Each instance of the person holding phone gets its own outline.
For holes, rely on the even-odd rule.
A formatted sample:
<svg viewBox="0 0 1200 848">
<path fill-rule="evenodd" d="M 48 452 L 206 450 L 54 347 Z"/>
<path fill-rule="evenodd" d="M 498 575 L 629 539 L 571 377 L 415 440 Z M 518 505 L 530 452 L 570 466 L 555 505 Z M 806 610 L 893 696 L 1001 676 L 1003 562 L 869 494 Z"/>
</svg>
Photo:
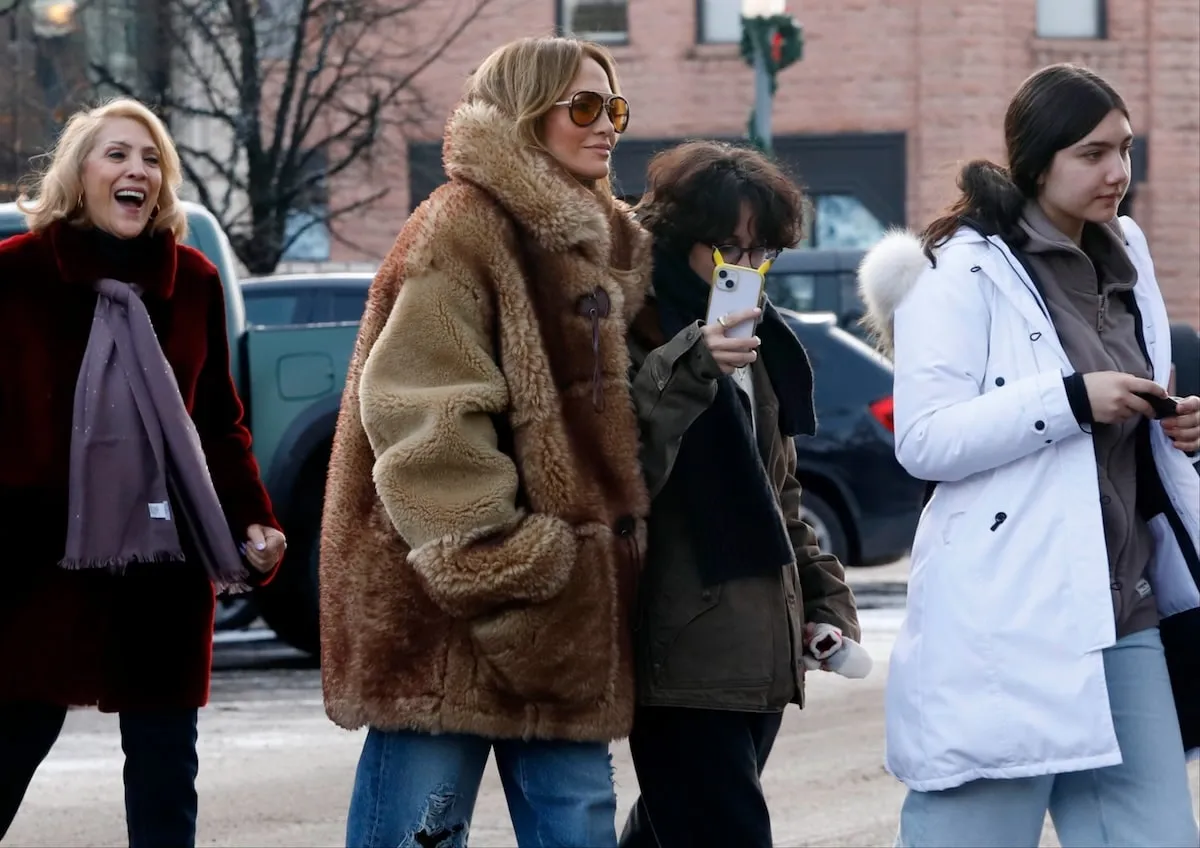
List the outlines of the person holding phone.
<svg viewBox="0 0 1200 848">
<path fill-rule="evenodd" d="M 906 617 L 892 654 L 887 686 L 887 768 L 910 788 L 902 809 L 898 846 L 1037 846 L 1048 810 L 1063 846 L 1197 845 L 1197 834 L 1184 750 L 1200 745 L 1200 483 L 1184 453 L 1200 448 L 1200 398 L 1167 399 L 1171 346 L 1167 314 L 1145 236 L 1134 221 L 1116 214 L 1130 181 L 1131 116 L 1126 104 L 1108 81 L 1081 67 L 1055 64 L 1031 75 L 1014 95 L 1004 119 L 1007 167 L 980 160 L 964 166 L 960 198 L 919 237 L 891 234 L 865 257 L 859 278 L 871 325 L 894 356 L 896 456 L 910 474 L 937 484 L 920 520 L 913 547 Z"/>
<path fill-rule="evenodd" d="M 803 703 L 805 647 L 818 626 L 855 640 L 860 638 L 854 599 L 838 559 L 819 550 L 814 532 L 801 521 L 794 436 L 814 433 L 813 372 L 806 352 L 768 301 L 706 321 L 717 255 L 740 270 L 739 285 L 762 286 L 753 274 L 783 248 L 799 242 L 803 229 L 801 192 L 777 166 L 756 151 L 715 142 L 692 142 L 658 154 L 649 165 L 646 193 L 634 211 L 654 236 L 653 292 L 631 329 L 632 391 L 642 431 L 642 466 L 653 501 L 636 628 L 638 703 L 630 745 L 641 792 L 623 832 L 622 846 L 771 846 L 771 826 L 759 780 L 788 703 Z M 729 332 L 745 324 L 758 325 L 744 339 Z"/>
<path fill-rule="evenodd" d="M 327 713 L 342 728 L 368 727 L 351 798 L 346 841 L 351 846 L 465 845 L 485 766 L 494 751 L 519 843 L 587 848 L 616 845 L 616 810 L 608 743 L 629 733 L 633 719 L 634 681 L 631 622 L 649 503 L 639 463 L 639 429 L 628 392 L 626 330 L 650 283 L 650 238 L 609 188 L 610 153 L 631 118 L 610 53 L 598 45 L 567 38 L 529 38 L 500 46 L 474 71 L 445 131 L 444 162 L 448 180 L 411 215 L 372 285 L 345 388 L 328 477 L 320 566 L 322 672 Z"/>
</svg>

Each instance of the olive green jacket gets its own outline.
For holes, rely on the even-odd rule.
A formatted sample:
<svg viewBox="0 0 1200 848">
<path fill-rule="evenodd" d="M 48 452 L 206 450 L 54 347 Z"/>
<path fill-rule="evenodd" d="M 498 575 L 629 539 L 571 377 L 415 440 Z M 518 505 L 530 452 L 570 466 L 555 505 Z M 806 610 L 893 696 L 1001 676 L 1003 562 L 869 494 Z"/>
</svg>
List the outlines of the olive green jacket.
<svg viewBox="0 0 1200 848">
<path fill-rule="evenodd" d="M 647 554 L 640 585 L 635 638 L 639 704 L 751 711 L 779 711 L 792 702 L 803 704 L 802 634 L 805 622 L 829 622 L 850 638 L 860 638 L 854 597 L 837 558 L 819 551 L 813 531 L 799 519 L 801 490 L 795 476 L 796 456 L 794 441 L 781 435 L 778 423 L 779 403 L 761 362 L 751 365 L 759 450 L 795 552 L 795 559 L 773 576 L 749 576 L 706 587 L 701 579 L 690 524 L 693 520 L 679 496 L 665 487 L 685 432 L 715 398 L 720 370 L 702 339 L 698 322 L 665 342 L 658 328 L 657 311 L 651 296 L 630 333 L 632 392 L 642 434 L 641 459 L 652 500 Z"/>
</svg>

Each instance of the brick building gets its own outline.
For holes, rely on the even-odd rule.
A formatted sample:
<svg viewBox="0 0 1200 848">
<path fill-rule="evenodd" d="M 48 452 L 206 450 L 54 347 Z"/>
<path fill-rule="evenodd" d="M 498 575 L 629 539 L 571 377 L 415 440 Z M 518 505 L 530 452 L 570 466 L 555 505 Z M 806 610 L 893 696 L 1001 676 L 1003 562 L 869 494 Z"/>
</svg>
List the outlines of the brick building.
<svg viewBox="0 0 1200 848">
<path fill-rule="evenodd" d="M 1134 187 L 1128 206 L 1148 234 L 1172 318 L 1200 325 L 1200 5 L 1192 0 L 789 0 L 789 10 L 804 25 L 805 59 L 781 73 L 774 115 L 775 150 L 809 189 L 815 204 L 814 246 L 867 244 L 889 225 L 923 226 L 953 195 L 956 167 L 966 158 L 1002 155 L 1002 118 L 1009 97 L 1027 74 L 1048 63 L 1071 61 L 1087 65 L 1111 80 L 1129 103 L 1135 132 Z M 440 166 L 440 122 L 452 107 L 471 68 L 496 45 L 520 36 L 566 30 L 607 42 L 618 61 L 634 120 L 614 155 L 617 184 L 625 195 L 639 194 L 646 161 L 653 151 L 687 137 L 741 137 L 753 97 L 752 74 L 737 53 L 739 0 L 500 0 L 426 76 L 423 87 L 439 119 L 409 141 L 407 159 L 385 204 L 356 224 L 355 239 L 369 254 L 334 246 L 333 260 L 373 259 L 386 252 L 406 214 L 443 179 Z"/>
</svg>

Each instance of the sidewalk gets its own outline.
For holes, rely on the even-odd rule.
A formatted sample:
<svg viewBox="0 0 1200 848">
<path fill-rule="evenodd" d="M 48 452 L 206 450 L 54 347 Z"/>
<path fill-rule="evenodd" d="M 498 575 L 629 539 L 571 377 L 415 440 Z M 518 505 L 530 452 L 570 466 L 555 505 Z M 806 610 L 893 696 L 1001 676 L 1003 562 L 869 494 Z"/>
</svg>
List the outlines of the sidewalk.
<svg viewBox="0 0 1200 848">
<path fill-rule="evenodd" d="M 860 609 L 895 608 L 904 608 L 909 572 L 909 559 L 906 557 L 893 563 L 871 567 L 855 567 L 847 569 L 847 581 L 853 590 Z"/>
</svg>

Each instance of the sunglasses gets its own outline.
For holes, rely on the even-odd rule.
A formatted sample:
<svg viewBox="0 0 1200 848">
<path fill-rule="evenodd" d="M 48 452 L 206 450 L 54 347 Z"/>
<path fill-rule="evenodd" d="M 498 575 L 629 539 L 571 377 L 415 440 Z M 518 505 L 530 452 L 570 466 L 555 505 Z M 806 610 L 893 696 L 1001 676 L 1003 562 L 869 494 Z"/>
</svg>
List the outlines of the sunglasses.
<svg viewBox="0 0 1200 848">
<path fill-rule="evenodd" d="M 581 127 L 592 126 L 606 111 L 616 133 L 623 133 L 629 124 L 630 109 L 628 101 L 620 95 L 609 95 L 588 91 L 581 91 L 574 94 L 569 100 L 556 102 L 554 106 L 567 106 L 569 110 L 569 117 L 574 124 Z"/>
<path fill-rule="evenodd" d="M 758 268 L 765 262 L 772 261 L 780 255 L 781 250 L 773 248 L 761 247 L 743 248 L 735 243 L 727 245 L 711 245 L 725 263 L 733 265 L 739 264 L 744 257 L 748 257 L 750 267 Z"/>
</svg>

